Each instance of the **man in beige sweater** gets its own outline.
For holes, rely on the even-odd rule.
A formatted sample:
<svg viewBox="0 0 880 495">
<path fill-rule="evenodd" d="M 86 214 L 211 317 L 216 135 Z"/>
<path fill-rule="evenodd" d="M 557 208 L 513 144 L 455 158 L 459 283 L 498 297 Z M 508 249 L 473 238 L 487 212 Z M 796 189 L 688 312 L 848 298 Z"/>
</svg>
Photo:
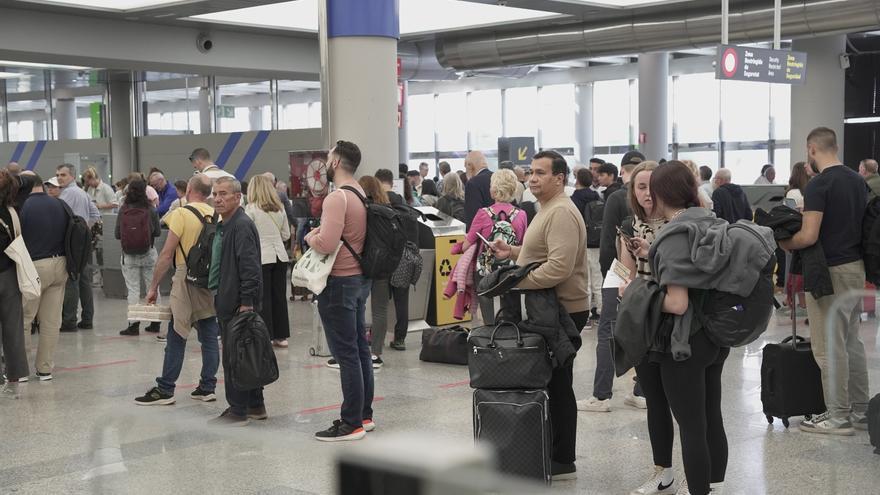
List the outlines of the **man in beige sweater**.
<svg viewBox="0 0 880 495">
<path fill-rule="evenodd" d="M 537 261 L 542 264 L 530 273 L 519 285 L 519 289 L 536 289 L 555 288 L 558 299 L 567 310 L 578 329 L 584 328 L 589 316 L 589 308 L 585 257 L 586 229 L 582 216 L 564 190 L 569 170 L 564 157 L 553 151 L 544 151 L 535 155 L 531 165 L 532 175 L 528 183 L 530 190 L 539 201 L 541 209 L 527 229 L 522 246 L 510 246 L 500 239 L 496 240 L 493 247 L 498 258 L 512 257 L 520 266 Z M 552 471 L 554 480 L 572 479 L 576 477 L 575 459 L 577 412 L 575 397 L 572 386 L 573 378 L 572 365 L 555 369 L 548 387 L 553 437 Z"/>
</svg>

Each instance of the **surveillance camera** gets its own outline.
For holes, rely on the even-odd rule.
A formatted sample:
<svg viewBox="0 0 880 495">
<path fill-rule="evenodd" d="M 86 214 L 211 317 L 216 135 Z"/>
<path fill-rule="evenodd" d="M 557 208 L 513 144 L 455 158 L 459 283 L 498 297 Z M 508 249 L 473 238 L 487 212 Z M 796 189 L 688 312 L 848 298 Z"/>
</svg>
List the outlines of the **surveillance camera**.
<svg viewBox="0 0 880 495">
<path fill-rule="evenodd" d="M 201 33 L 198 37 L 196 41 L 198 50 L 203 53 L 208 53 L 213 47 L 213 42 L 209 35 L 205 33 Z"/>
<path fill-rule="evenodd" d="M 851 57 L 847 54 L 842 54 L 839 56 L 840 60 L 840 65 L 842 69 L 849 69 L 851 65 L 850 58 Z"/>
</svg>

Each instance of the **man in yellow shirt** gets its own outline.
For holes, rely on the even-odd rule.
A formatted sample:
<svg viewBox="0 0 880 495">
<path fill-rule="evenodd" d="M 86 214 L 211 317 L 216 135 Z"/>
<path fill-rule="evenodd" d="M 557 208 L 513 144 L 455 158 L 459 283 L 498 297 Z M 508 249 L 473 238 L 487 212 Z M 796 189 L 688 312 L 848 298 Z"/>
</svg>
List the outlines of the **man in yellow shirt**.
<svg viewBox="0 0 880 495">
<path fill-rule="evenodd" d="M 186 257 L 198 240 L 203 228 L 202 217 L 207 222 L 216 222 L 213 208 L 205 203 L 212 190 L 211 179 L 200 173 L 189 180 L 186 193 L 187 205 L 169 212 L 162 220 L 169 228 L 169 234 L 158 260 L 146 299 L 151 304 L 156 302 L 160 282 L 172 264 L 172 257 L 175 257 L 175 271 L 172 279 L 171 306 L 172 320 L 169 325 L 162 375 L 157 378 L 157 386 L 152 388 L 144 395 L 134 400 L 139 405 L 169 405 L 174 403 L 174 389 L 184 361 L 186 342 L 191 327 L 195 327 L 202 347 L 202 368 L 199 386 L 190 394 L 193 399 L 208 402 L 216 400 L 215 389 L 220 357 L 218 340 L 219 330 L 212 294 L 208 289 L 194 286 L 186 281 L 187 268 Z"/>
</svg>

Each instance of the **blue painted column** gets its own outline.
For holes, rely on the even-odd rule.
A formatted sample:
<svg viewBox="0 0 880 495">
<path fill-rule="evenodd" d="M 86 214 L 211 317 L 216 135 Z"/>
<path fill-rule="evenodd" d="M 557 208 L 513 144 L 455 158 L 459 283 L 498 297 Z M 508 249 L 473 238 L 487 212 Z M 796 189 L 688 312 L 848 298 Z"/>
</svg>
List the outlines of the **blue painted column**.
<svg viewBox="0 0 880 495">
<path fill-rule="evenodd" d="M 319 38 L 321 50 L 322 122 L 325 145 L 329 148 L 339 139 L 354 141 L 362 150 L 362 161 L 357 175 L 373 175 L 378 168 L 395 169 L 398 162 L 397 91 L 397 42 L 399 38 L 398 0 L 321 0 Z"/>
</svg>

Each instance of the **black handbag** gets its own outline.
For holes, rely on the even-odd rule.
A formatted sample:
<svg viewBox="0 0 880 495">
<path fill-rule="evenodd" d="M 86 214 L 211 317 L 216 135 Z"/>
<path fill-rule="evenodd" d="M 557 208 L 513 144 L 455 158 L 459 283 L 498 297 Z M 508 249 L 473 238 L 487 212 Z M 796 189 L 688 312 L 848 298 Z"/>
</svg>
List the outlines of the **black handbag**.
<svg viewBox="0 0 880 495">
<path fill-rule="evenodd" d="M 468 329 L 458 325 L 448 328 L 432 328 L 422 331 L 422 346 L 419 357 L 420 361 L 461 365 L 467 365 L 470 349 L 468 342 Z"/>
<path fill-rule="evenodd" d="M 471 346 L 471 353 L 468 361 L 471 387 L 483 389 L 545 389 L 552 377 L 552 359 L 545 340 L 541 335 L 521 331 L 516 324 L 503 320 L 493 326 L 484 326 L 471 330 L 468 340 Z"/>
</svg>

